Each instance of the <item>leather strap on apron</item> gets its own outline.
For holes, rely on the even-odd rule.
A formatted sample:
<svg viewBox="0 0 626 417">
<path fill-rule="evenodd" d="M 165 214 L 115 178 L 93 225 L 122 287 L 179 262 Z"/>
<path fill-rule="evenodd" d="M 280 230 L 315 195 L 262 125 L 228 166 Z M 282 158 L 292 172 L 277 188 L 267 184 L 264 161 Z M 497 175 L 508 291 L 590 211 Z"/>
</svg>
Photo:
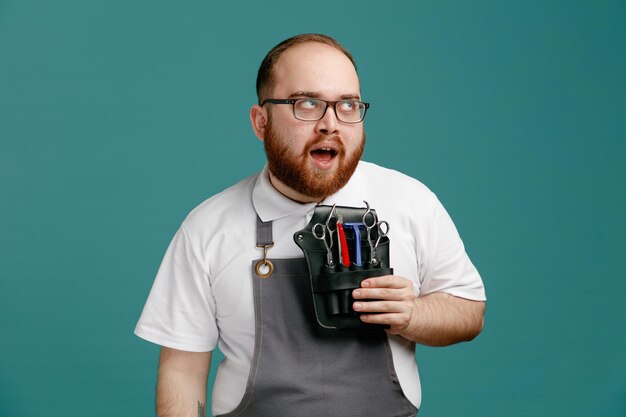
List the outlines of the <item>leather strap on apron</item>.
<svg viewBox="0 0 626 417">
<path fill-rule="evenodd" d="M 235 410 L 220 417 L 293 417 L 409 417 L 417 415 L 417 410 L 404 395 L 395 372 L 390 348 L 386 334 L 348 331 L 339 332 L 322 328 L 315 323 L 307 263 L 304 258 L 294 259 L 268 259 L 274 266 L 273 274 L 263 280 L 258 274 L 256 266 L 261 259 L 252 262 L 255 315 L 255 344 L 251 367 L 244 397 Z M 272 244 L 271 222 L 264 223 L 259 220 L 257 224 L 257 246 L 266 247 Z"/>
</svg>

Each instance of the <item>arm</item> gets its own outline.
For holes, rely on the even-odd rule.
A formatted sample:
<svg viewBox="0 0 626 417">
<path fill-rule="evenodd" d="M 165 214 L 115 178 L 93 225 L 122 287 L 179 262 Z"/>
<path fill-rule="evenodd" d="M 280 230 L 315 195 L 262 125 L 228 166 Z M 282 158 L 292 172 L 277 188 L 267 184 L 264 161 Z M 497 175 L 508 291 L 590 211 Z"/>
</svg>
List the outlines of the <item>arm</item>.
<svg viewBox="0 0 626 417">
<path fill-rule="evenodd" d="M 388 333 L 397 334 L 405 338 L 418 343 L 431 346 L 444 346 L 474 339 L 482 331 L 485 306 L 483 301 L 473 301 L 453 296 L 442 292 L 434 293 L 420 297 L 416 297 L 410 280 L 397 276 L 392 275 L 383 277 L 371 278 L 363 281 L 360 288 L 353 291 L 353 296 L 356 300 L 353 306 L 354 310 L 361 313 L 377 313 L 375 314 L 361 314 L 361 321 L 389 325 Z"/>
<path fill-rule="evenodd" d="M 158 417 L 205 417 L 207 381 L 210 366 L 211 352 L 190 352 L 161 347 L 159 363 L 156 398 L 156 413 Z"/>
</svg>

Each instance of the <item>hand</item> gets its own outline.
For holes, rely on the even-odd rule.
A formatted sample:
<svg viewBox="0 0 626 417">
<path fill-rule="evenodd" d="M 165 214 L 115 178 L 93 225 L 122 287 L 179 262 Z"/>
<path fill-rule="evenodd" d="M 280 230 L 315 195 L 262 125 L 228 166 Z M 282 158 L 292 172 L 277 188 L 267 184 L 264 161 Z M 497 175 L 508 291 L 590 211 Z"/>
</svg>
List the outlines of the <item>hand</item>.
<svg viewBox="0 0 626 417">
<path fill-rule="evenodd" d="M 375 324 L 383 324 L 391 326 L 386 331 L 391 334 L 401 334 L 409 326 L 415 307 L 416 294 L 414 293 L 412 281 L 396 275 L 387 275 L 363 280 L 360 288 L 353 290 L 352 296 L 356 300 L 352 306 L 355 311 L 361 313 L 360 318 L 363 322 Z"/>
</svg>

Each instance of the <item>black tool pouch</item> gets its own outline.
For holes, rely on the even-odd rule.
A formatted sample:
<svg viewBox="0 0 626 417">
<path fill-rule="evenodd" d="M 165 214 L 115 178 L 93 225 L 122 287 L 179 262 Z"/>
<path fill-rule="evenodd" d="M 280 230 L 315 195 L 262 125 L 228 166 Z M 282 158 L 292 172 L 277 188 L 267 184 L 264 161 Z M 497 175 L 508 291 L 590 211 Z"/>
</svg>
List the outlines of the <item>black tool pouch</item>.
<svg viewBox="0 0 626 417">
<path fill-rule="evenodd" d="M 359 318 L 359 314 L 352 309 L 354 301 L 351 294 L 353 290 L 360 287 L 362 281 L 367 278 L 393 274 L 393 269 L 389 267 L 389 239 L 385 236 L 381 236 L 376 252 L 375 266 L 370 261 L 370 247 L 365 227 L 359 227 L 357 236 L 353 227 L 345 227 L 345 233 L 351 261 L 350 267 L 344 266 L 339 259 L 337 233 L 335 233 L 331 252 L 336 264 L 331 269 L 327 265 L 327 251 L 323 241 L 315 237 L 312 230 L 317 223 L 324 225 L 333 207 L 320 205 L 316 207 L 312 219 L 305 228 L 293 234 L 296 244 L 303 250 L 308 266 L 315 313 L 317 321 L 323 328 L 339 330 L 353 330 L 380 331 L 387 326 L 363 323 Z M 335 212 L 342 217 L 344 224 L 355 223 L 362 223 L 363 216 L 367 209 L 363 208 L 335 206 Z M 361 267 L 356 264 L 357 251 L 355 242 L 359 242 L 362 261 Z M 378 239 L 378 231 L 375 226 L 371 231 L 370 239 L 374 242 Z M 370 211 L 375 215 L 375 209 Z"/>
</svg>

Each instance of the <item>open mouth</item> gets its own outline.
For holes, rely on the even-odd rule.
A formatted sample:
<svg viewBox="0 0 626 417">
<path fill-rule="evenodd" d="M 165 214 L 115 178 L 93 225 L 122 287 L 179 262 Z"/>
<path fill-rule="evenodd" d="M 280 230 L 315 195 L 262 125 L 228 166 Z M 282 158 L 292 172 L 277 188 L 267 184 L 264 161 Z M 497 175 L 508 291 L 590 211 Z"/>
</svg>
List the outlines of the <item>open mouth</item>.
<svg viewBox="0 0 626 417">
<path fill-rule="evenodd" d="M 337 150 L 332 147 L 320 147 L 312 150 L 310 154 L 315 160 L 322 163 L 326 163 L 331 161 L 337 154 Z"/>
</svg>

